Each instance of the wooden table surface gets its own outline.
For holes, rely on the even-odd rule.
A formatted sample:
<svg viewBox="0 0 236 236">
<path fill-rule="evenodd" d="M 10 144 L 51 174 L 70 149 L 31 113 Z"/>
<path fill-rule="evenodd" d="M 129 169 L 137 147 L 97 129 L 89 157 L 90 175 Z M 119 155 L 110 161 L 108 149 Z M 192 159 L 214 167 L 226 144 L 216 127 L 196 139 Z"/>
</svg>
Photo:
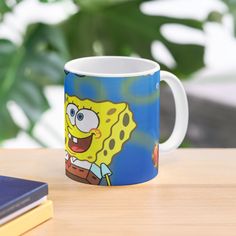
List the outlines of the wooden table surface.
<svg viewBox="0 0 236 236">
<path fill-rule="evenodd" d="M 35 149 L 29 150 L 2 150 L 0 152 L 0 174 L 44 181 L 49 182 L 50 199 L 54 201 L 55 217 L 25 234 L 29 236 L 40 236 L 55 235 L 59 236 L 80 235 L 129 235 L 153 235 L 157 236 L 168 235 L 194 236 L 211 235 L 217 236 L 228 235 L 236 235 L 236 149 L 181 149 L 160 157 L 160 168 L 158 177 L 144 184 L 120 187 L 110 187 L 92 186 L 75 182 L 67 178 L 64 174 L 64 150 Z"/>
</svg>

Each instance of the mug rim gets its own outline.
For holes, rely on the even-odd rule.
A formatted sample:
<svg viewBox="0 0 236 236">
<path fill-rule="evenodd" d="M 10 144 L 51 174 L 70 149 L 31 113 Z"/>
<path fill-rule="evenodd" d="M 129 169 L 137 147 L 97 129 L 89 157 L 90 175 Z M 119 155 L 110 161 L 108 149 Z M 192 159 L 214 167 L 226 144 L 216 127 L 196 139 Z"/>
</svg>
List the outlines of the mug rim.
<svg viewBox="0 0 236 236">
<path fill-rule="evenodd" d="M 138 76 L 151 75 L 160 70 L 160 65 L 156 62 L 152 60 L 144 58 L 135 57 L 123 56 L 90 56 L 88 57 L 83 57 L 74 59 L 67 62 L 64 67 L 64 70 L 78 75 L 88 76 L 103 77 L 134 77 Z M 130 71 L 128 72 L 121 73 L 115 72 L 114 73 L 108 72 L 101 72 L 101 66 L 97 66 L 98 72 L 86 69 L 88 70 L 82 68 L 84 64 L 84 67 L 86 67 L 86 62 L 88 68 L 89 64 L 90 63 L 95 63 L 95 61 L 104 61 L 105 64 L 105 60 L 114 61 L 120 62 L 122 64 L 119 66 L 126 66 Z M 143 66 L 144 69 L 137 71 L 132 71 L 130 69 L 132 63 L 137 63 L 141 64 L 138 66 Z M 113 69 L 107 66 L 104 70 L 107 69 L 110 71 Z M 131 63 L 129 68 L 128 62 L 129 63 Z M 113 67 L 113 68 L 117 70 L 118 69 Z M 136 67 L 134 68 L 138 68 L 140 67 Z"/>
</svg>

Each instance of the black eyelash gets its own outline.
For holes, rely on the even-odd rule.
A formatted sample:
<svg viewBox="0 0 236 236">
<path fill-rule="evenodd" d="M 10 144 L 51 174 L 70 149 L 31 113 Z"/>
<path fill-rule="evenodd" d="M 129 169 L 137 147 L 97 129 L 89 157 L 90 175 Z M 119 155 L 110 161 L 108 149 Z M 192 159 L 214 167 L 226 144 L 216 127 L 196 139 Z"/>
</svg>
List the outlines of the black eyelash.
<svg viewBox="0 0 236 236">
<path fill-rule="evenodd" d="M 84 106 L 80 108 L 78 105 L 78 108 L 79 110 L 84 109 L 90 110 L 94 112 L 98 115 L 100 113 L 95 111 L 91 108 L 93 107 L 87 108 Z"/>
</svg>

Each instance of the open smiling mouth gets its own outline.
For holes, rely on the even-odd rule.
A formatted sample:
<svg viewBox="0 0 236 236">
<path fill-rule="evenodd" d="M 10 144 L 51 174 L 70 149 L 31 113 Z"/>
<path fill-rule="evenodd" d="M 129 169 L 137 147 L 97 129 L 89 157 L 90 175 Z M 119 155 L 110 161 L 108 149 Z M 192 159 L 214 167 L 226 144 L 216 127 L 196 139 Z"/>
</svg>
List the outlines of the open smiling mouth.
<svg viewBox="0 0 236 236">
<path fill-rule="evenodd" d="M 92 140 L 92 138 L 93 134 L 85 138 L 79 138 L 72 136 L 69 132 L 69 138 L 68 145 L 71 150 L 77 153 L 81 153 L 87 151 L 89 148 L 91 144 Z"/>
</svg>

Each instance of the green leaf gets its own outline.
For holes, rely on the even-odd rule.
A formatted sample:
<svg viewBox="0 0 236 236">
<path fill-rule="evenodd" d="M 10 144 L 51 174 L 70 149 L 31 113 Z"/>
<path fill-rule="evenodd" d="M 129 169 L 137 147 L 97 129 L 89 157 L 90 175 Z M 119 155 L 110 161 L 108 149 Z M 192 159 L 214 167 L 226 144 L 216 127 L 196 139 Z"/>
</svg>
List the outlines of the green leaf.
<svg viewBox="0 0 236 236">
<path fill-rule="evenodd" d="M 62 28 L 65 33 L 66 40 L 67 40 L 70 52 L 73 58 L 99 54 L 110 55 L 128 55 L 137 54 L 142 57 L 154 59 L 151 52 L 151 43 L 155 40 L 159 40 L 169 49 L 176 61 L 177 65 L 173 70 L 176 74 L 186 77 L 200 68 L 204 65 L 203 60 L 204 49 L 202 45 L 179 44 L 168 41 L 160 32 L 161 27 L 166 24 L 172 23 L 184 25 L 196 29 L 202 30 L 202 22 L 190 19 L 180 19 L 162 16 L 152 16 L 143 14 L 140 10 L 140 0 L 126 1 L 102 1 L 94 2 L 92 12 L 90 7 L 91 2 L 80 0 L 79 3 L 89 5 L 85 8 L 82 8 L 78 13 L 62 24 Z M 99 50 L 95 49 L 98 44 Z M 165 69 L 165 65 L 160 65 Z M 95 5 L 99 5 L 97 9 Z M 99 7 L 103 4 L 103 8 Z"/>
<path fill-rule="evenodd" d="M 30 81 L 22 81 L 19 85 L 17 89 L 17 93 L 12 93 L 11 99 L 15 101 L 21 108 L 32 124 L 35 124 L 39 119 L 43 113 L 45 111 L 50 107 L 41 87 Z"/>
<path fill-rule="evenodd" d="M 14 122 L 6 106 L 6 104 L 2 104 L 0 101 L 0 141 L 5 141 L 3 140 L 9 139 L 16 136 L 20 129 L 19 128 Z"/>
<path fill-rule="evenodd" d="M 11 117 L 7 108 L 7 103 L 10 101 L 15 101 L 21 108 L 30 121 L 30 131 L 43 113 L 45 111 L 50 107 L 44 93 L 44 87 L 50 85 L 63 83 L 64 74 L 63 67 L 65 62 L 68 58 L 68 54 L 65 41 L 63 39 L 63 35 L 58 27 L 52 27 L 40 24 L 30 26 L 25 36 L 25 39 L 22 45 L 16 46 L 8 40 L 0 40 L 0 113 L 0 120 L 1 124 L 0 135 L 0 140 L 13 137 L 16 135 L 19 129 Z"/>
<path fill-rule="evenodd" d="M 11 8 L 7 5 L 5 1 L 0 1 L 0 16 L 9 11 L 11 11 Z M 0 20 L 2 18 L 1 16 Z"/>
<path fill-rule="evenodd" d="M 134 1 L 136 0 L 96 0 L 96 2 L 93 0 L 74 0 L 80 7 L 83 10 L 91 11 L 96 10 L 102 9 L 102 8 L 110 6 L 119 4 L 125 2 Z"/>
<path fill-rule="evenodd" d="M 8 12 L 12 11 L 12 10 L 16 4 L 17 4 L 22 0 L 14 0 L 14 2 L 12 1 L 0 0 L 0 22 L 2 19 L 4 14 Z"/>
</svg>

